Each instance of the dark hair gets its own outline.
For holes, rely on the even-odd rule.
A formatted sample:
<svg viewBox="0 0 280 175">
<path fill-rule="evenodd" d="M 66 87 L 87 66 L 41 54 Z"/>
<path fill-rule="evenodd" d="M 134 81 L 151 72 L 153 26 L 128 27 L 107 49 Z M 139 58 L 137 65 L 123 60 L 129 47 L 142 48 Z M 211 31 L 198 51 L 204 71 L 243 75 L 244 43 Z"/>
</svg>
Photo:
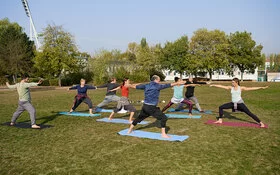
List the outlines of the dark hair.
<svg viewBox="0 0 280 175">
<path fill-rule="evenodd" d="M 29 76 L 27 73 L 21 75 L 21 80 L 23 80 L 30 77 Z"/>
<path fill-rule="evenodd" d="M 240 80 L 237 78 L 233 78 L 232 81 L 235 81 L 240 87 Z"/>
<path fill-rule="evenodd" d="M 124 78 L 123 81 L 122 86 L 124 86 L 126 81 L 130 78 Z"/>
<path fill-rule="evenodd" d="M 175 83 L 176 81 L 177 83 L 180 78 L 179 77 L 175 77 L 174 79 Z"/>
</svg>

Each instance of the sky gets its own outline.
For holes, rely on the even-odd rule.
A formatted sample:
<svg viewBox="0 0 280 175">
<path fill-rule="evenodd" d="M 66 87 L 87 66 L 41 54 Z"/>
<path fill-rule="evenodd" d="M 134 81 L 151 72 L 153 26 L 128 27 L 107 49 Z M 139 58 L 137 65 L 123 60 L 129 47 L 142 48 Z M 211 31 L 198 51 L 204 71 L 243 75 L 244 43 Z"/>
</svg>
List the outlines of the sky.
<svg viewBox="0 0 280 175">
<path fill-rule="evenodd" d="M 252 38 L 259 44 L 263 45 L 263 53 L 267 54 L 274 53 L 280 53 L 280 0 L 28 0 L 29 6 L 37 32 L 40 33 L 49 24 L 62 25 L 64 29 L 71 33 L 74 37 L 80 51 L 87 52 L 92 54 L 101 49 L 118 49 L 125 51 L 129 42 L 135 42 L 139 43 L 144 36 L 150 46 L 159 43 L 163 44 L 167 41 L 173 41 L 186 34 L 190 39 L 194 32 L 201 28 L 206 28 L 209 30 L 219 29 L 229 34 L 238 31 L 246 31 L 252 33 Z M 0 0 L 0 19 L 7 18 L 12 22 L 16 22 L 23 27 L 25 32 L 29 35 L 29 20 L 25 13 L 21 0 Z"/>
</svg>

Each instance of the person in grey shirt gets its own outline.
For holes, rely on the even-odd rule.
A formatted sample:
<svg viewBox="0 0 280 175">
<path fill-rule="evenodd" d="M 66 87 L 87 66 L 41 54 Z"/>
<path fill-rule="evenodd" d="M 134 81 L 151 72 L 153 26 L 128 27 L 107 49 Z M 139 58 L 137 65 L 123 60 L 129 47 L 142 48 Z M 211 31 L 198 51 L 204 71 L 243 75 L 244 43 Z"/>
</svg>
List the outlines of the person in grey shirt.
<svg viewBox="0 0 280 175">
<path fill-rule="evenodd" d="M 14 126 L 16 121 L 21 114 L 26 110 L 30 114 L 31 124 L 31 128 L 35 129 L 39 129 L 41 127 L 35 124 L 37 123 L 35 122 L 36 118 L 36 113 L 35 109 L 31 103 L 30 87 L 37 86 L 42 83 L 42 80 L 41 80 L 37 83 L 28 83 L 29 79 L 29 77 L 26 73 L 25 75 L 23 75 L 21 80 L 20 83 L 16 83 L 15 85 L 10 85 L 7 81 L 6 83 L 7 87 L 11 89 L 17 89 L 17 90 L 19 97 L 18 107 L 15 113 L 13 114 L 10 125 L 13 126 Z"/>
<path fill-rule="evenodd" d="M 116 78 L 111 78 L 111 79 L 110 83 L 105 84 L 100 86 L 97 86 L 97 88 L 103 88 L 107 87 L 107 92 L 104 100 L 99 104 L 97 106 L 95 110 L 98 111 L 98 108 L 100 108 L 110 103 L 111 102 L 118 102 L 120 99 L 120 97 L 116 95 L 116 91 L 109 91 L 112 90 L 120 86 L 120 85 L 116 83 Z"/>
</svg>

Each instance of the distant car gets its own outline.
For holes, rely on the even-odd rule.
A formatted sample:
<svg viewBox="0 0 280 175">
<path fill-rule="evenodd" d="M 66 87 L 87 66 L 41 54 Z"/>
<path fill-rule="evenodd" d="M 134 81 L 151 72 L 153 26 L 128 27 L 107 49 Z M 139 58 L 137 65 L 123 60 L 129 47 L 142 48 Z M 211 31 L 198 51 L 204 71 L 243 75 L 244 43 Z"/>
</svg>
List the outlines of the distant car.
<svg viewBox="0 0 280 175">
<path fill-rule="evenodd" d="M 276 77 L 276 78 L 271 79 L 272 82 L 280 82 L 280 77 Z"/>
</svg>

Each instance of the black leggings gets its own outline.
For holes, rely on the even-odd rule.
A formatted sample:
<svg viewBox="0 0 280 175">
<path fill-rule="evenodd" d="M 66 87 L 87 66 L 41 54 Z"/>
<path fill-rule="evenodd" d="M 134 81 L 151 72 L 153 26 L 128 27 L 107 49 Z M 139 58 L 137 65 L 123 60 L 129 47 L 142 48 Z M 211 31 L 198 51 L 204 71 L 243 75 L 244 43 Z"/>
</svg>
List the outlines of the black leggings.
<svg viewBox="0 0 280 175">
<path fill-rule="evenodd" d="M 152 116 L 156 118 L 161 121 L 161 127 L 164 128 L 166 127 L 167 118 L 165 114 L 160 110 L 160 108 L 155 106 L 144 104 L 140 113 L 136 119 L 131 123 L 135 126 L 143 120 L 150 116 Z"/>
<path fill-rule="evenodd" d="M 91 99 L 87 97 L 83 97 L 81 98 L 75 97 L 74 103 L 72 109 L 73 110 L 74 110 L 83 102 L 87 104 L 89 108 L 90 109 L 94 108 L 93 107 Z"/>
<path fill-rule="evenodd" d="M 189 113 L 192 113 L 192 102 L 186 99 L 184 99 L 181 103 L 181 104 L 185 104 L 189 106 Z M 174 104 L 173 102 L 172 104 L 171 100 L 162 110 L 162 112 L 163 112 Z"/>
<path fill-rule="evenodd" d="M 250 111 L 244 103 L 238 103 L 237 106 L 237 110 L 239 110 L 246 113 L 248 115 L 252 118 L 257 122 L 259 123 L 261 122 L 259 118 L 254 114 L 250 112 Z M 226 103 L 220 106 L 219 107 L 219 118 L 222 118 L 223 114 L 223 109 L 233 109 L 234 107 L 234 103 L 230 102 L 231 103 Z"/>
</svg>

